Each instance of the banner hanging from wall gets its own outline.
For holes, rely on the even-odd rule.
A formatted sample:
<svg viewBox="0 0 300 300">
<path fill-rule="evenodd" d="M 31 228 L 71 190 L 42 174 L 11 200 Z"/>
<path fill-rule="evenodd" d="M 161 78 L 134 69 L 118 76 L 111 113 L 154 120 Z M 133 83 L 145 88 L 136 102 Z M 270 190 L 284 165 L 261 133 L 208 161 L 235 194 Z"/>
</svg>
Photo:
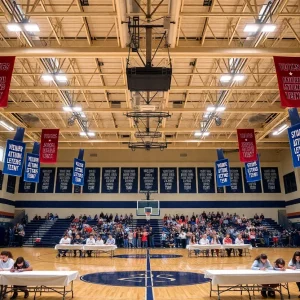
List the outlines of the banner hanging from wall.
<svg viewBox="0 0 300 300">
<path fill-rule="evenodd" d="M 288 134 L 293 163 L 294 168 L 300 167 L 300 120 L 298 112 L 299 111 L 295 108 L 291 108 L 293 109 L 289 109 L 289 113 L 291 124 L 292 125 L 288 130 Z"/>
<path fill-rule="evenodd" d="M 32 153 L 27 153 L 26 159 L 25 161 L 24 180 L 26 182 L 32 182 L 37 183 L 39 182 L 40 168 L 40 161 L 39 157 L 40 145 L 37 141 L 34 144 Z"/>
<path fill-rule="evenodd" d="M 80 148 L 78 158 L 74 158 L 74 164 L 72 178 L 72 183 L 73 185 L 84 186 L 85 167 L 85 161 L 83 161 L 84 154 L 84 150 Z"/>
<path fill-rule="evenodd" d="M 246 181 L 249 182 L 253 182 L 260 181 L 261 179 L 261 174 L 259 157 L 257 154 L 257 158 L 256 161 L 245 163 L 245 167 Z"/>
<path fill-rule="evenodd" d="M 23 141 L 25 129 L 21 127 L 17 127 L 16 133 L 14 139 L 12 140 L 7 140 L 6 147 L 5 157 L 3 169 L 3 174 L 6 174 L 14 176 L 20 176 L 22 175 L 22 171 L 26 146 L 26 145 Z"/>
<path fill-rule="evenodd" d="M 254 129 L 237 129 L 237 134 L 239 147 L 239 151 L 240 161 L 243 162 L 252 162 L 256 160 L 257 153 L 256 152 L 256 147 L 255 134 Z"/>
<path fill-rule="evenodd" d="M 223 150 L 221 149 L 217 149 L 218 160 L 215 162 L 216 172 L 216 176 L 217 186 L 219 187 L 230 186 L 231 184 L 230 175 L 230 171 L 229 160 L 224 158 Z"/>
<path fill-rule="evenodd" d="M 274 57 L 274 62 L 276 70 L 277 77 L 280 94 L 281 104 L 284 107 L 300 107 L 300 57 Z"/>
<path fill-rule="evenodd" d="M 44 129 L 43 128 L 41 137 L 40 154 L 40 162 L 46 164 L 52 164 L 57 162 L 57 153 L 58 145 L 59 133 L 59 129 Z"/>
<path fill-rule="evenodd" d="M 8 103 L 8 98 L 13 70 L 14 67 L 15 57 L 9 56 L 11 57 L 0 57 L 0 107 L 7 107 Z"/>
</svg>

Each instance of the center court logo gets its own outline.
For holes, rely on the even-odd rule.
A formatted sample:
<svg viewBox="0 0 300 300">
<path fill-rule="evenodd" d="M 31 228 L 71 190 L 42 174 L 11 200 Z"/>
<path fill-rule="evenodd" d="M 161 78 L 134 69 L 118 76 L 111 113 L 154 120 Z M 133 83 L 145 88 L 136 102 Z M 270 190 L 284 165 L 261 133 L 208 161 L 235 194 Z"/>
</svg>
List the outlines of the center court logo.
<svg viewBox="0 0 300 300">
<path fill-rule="evenodd" d="M 173 286 L 203 284 L 210 281 L 209 279 L 205 279 L 203 274 L 187 272 L 163 271 L 154 271 L 150 272 L 136 271 L 130 271 L 126 272 L 105 272 L 88 274 L 81 276 L 80 280 L 90 283 L 117 286 L 123 286 L 146 287 L 147 277 L 151 277 L 153 280 L 147 282 L 152 282 L 152 286 L 155 287 Z"/>
</svg>

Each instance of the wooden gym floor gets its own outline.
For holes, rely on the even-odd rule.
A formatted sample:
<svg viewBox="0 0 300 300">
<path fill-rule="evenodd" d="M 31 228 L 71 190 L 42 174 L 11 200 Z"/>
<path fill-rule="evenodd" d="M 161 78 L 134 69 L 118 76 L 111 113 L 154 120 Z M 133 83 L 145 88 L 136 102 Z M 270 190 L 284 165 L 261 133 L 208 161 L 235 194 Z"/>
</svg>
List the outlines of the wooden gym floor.
<svg viewBox="0 0 300 300">
<path fill-rule="evenodd" d="M 127 271 L 139 271 L 136 273 L 140 275 L 145 274 L 147 266 L 147 259 L 143 256 L 140 258 L 133 258 L 132 255 L 144 255 L 148 252 L 144 249 L 119 249 L 115 251 L 115 255 L 129 255 L 129 258 L 116 257 L 112 258 L 105 254 L 101 254 L 101 257 L 82 258 L 76 257 L 66 257 L 56 258 L 57 253 L 54 249 L 46 248 L 9 248 L 15 258 L 18 256 L 22 256 L 29 261 L 35 270 L 75 270 L 79 271 L 80 276 L 91 273 L 104 272 L 112 272 L 120 275 L 118 280 L 111 274 L 107 276 L 110 285 L 97 284 L 84 282 L 78 278 L 74 283 L 74 299 L 79 300 L 94 299 L 117 300 L 149 300 L 149 296 L 145 287 L 145 283 L 142 282 L 143 286 L 138 287 L 128 286 L 118 286 L 120 282 L 133 281 L 141 282 L 141 279 L 129 279 L 135 276 Z M 182 255 L 182 257 L 172 258 L 150 258 L 151 271 L 159 271 L 155 274 L 159 274 L 166 271 L 165 275 L 158 275 L 157 282 L 162 282 L 165 280 L 171 280 L 173 286 L 157 287 L 153 286 L 153 300 L 183 300 L 208 299 L 217 300 L 216 294 L 209 298 L 209 283 L 205 283 L 188 285 L 186 284 L 182 285 L 181 281 L 186 282 L 187 276 L 178 273 L 178 276 L 174 278 L 167 273 L 172 271 L 179 272 L 203 273 L 208 269 L 223 269 L 250 268 L 253 260 L 255 256 L 261 253 L 267 253 L 271 262 L 280 257 L 284 258 L 287 264 L 297 249 L 293 248 L 256 248 L 251 251 L 251 257 L 227 257 L 223 258 L 219 257 L 197 257 L 188 258 L 187 250 L 181 249 L 160 249 L 150 249 L 149 253 L 155 256 L 155 254 L 171 255 L 173 254 Z M 248 299 L 246 293 L 242 296 L 237 292 L 229 292 L 221 295 L 221 299 L 229 300 L 244 299 Z M 295 283 L 290 284 L 291 299 L 298 299 L 298 291 Z M 60 295 L 50 294 L 45 294 L 37 299 L 62 299 Z M 261 299 L 261 295 L 257 293 L 252 299 Z M 66 299 L 72 299 L 69 294 Z M 287 295 L 285 291 L 284 295 L 287 300 Z M 275 297 L 279 300 L 279 294 Z M 19 297 L 24 298 L 21 293 Z"/>
</svg>

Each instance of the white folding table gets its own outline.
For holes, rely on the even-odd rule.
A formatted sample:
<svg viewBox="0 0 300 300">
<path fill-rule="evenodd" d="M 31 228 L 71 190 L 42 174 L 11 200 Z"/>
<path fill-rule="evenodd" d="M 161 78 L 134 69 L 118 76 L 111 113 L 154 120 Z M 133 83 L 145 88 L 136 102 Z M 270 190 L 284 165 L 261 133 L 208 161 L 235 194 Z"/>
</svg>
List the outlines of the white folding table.
<svg viewBox="0 0 300 300">
<path fill-rule="evenodd" d="M 67 293 L 72 293 L 72 299 L 74 295 L 73 286 L 73 282 L 78 276 L 78 271 L 30 271 L 20 272 L 0 271 L 0 280 L 1 290 L 0 297 L 2 300 L 4 293 L 8 293 L 13 289 L 4 291 L 4 286 L 27 286 L 27 289 L 34 291 L 34 300 L 38 291 L 41 294 L 45 292 L 54 292 L 62 295 L 64 300 Z M 70 289 L 68 290 L 65 288 L 70 284 Z"/>
<path fill-rule="evenodd" d="M 110 256 L 112 257 L 114 256 L 114 252 L 117 248 L 117 246 L 115 245 L 83 245 L 83 250 L 88 251 L 86 250 L 92 251 L 96 251 L 95 254 L 96 257 L 98 252 L 102 252 L 106 253 L 110 252 Z"/>
<path fill-rule="evenodd" d="M 191 257 L 191 255 L 192 251 L 199 250 L 199 251 L 212 250 L 220 250 L 222 249 L 222 245 L 220 244 L 213 244 L 203 245 L 197 244 L 193 244 L 191 245 L 187 245 L 186 249 L 188 249 L 188 256 Z"/>
<path fill-rule="evenodd" d="M 289 269 L 285 271 L 269 270 L 264 271 L 260 270 L 254 270 L 245 269 L 241 270 L 209 270 L 205 271 L 205 278 L 211 279 L 210 288 L 210 298 L 212 292 L 217 292 L 219 300 L 221 294 L 227 291 L 237 291 L 241 292 L 246 291 L 251 299 L 250 291 L 262 291 L 262 285 L 278 284 L 280 288 L 271 288 L 279 293 L 283 300 L 282 288 L 285 288 L 288 292 L 289 299 L 290 295 L 288 285 L 289 282 L 295 282 L 299 281 L 300 275 L 300 270 L 289 270 Z M 217 285 L 217 289 L 213 289 L 213 285 Z"/>
</svg>

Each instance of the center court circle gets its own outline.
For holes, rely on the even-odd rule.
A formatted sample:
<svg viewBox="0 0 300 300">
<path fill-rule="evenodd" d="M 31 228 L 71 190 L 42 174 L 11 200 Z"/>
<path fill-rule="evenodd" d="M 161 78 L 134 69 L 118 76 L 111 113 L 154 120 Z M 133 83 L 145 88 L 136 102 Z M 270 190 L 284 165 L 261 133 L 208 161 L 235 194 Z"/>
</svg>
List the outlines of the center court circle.
<svg viewBox="0 0 300 300">
<path fill-rule="evenodd" d="M 182 257 L 182 255 L 168 254 L 149 254 L 149 257 L 153 259 L 160 258 L 158 259 L 171 258 L 177 258 Z M 129 255 L 123 254 L 125 255 L 116 255 L 113 257 L 118 258 L 130 258 L 145 259 L 147 257 L 146 254 L 127 254 Z"/>
<path fill-rule="evenodd" d="M 152 287 L 176 286 L 201 284 L 211 281 L 205 278 L 203 274 L 187 272 L 165 271 L 154 271 L 150 272 L 140 271 L 123 271 L 121 272 L 103 272 L 87 274 L 80 277 L 81 280 L 90 283 L 105 285 L 118 286 L 146 287 L 147 273 L 152 276 Z"/>
</svg>

